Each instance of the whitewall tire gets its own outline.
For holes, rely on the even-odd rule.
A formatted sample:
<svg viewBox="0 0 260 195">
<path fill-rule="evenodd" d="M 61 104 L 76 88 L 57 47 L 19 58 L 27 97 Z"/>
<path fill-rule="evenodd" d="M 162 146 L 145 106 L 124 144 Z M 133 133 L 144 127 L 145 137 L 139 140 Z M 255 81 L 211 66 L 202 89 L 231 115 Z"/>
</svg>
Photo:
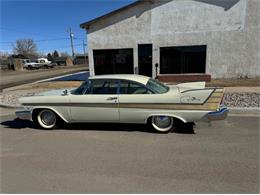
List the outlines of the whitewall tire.
<svg viewBox="0 0 260 195">
<path fill-rule="evenodd" d="M 37 122 L 40 126 L 41 127 L 45 129 L 55 129 L 57 124 L 57 118 L 56 114 L 52 111 L 47 109 L 42 109 L 44 110 L 39 111 L 37 115 Z"/>
<path fill-rule="evenodd" d="M 172 117 L 166 116 L 153 116 L 151 119 L 151 124 L 153 128 L 157 131 L 162 133 L 166 133 L 172 130 L 173 130 L 174 126 L 174 119 Z"/>
</svg>

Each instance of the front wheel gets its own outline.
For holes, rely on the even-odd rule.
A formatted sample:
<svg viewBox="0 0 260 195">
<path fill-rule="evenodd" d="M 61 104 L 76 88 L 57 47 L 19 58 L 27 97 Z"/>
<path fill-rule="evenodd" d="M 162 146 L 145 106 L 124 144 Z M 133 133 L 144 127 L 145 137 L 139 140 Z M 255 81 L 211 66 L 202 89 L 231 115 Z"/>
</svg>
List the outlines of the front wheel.
<svg viewBox="0 0 260 195">
<path fill-rule="evenodd" d="M 166 116 L 153 116 L 150 121 L 151 121 L 151 126 L 158 132 L 163 133 L 167 133 L 174 129 L 175 128 L 174 123 L 174 121 L 172 117 Z"/>
<path fill-rule="evenodd" d="M 57 125 L 57 120 L 58 120 L 56 115 L 53 111 L 45 109 L 40 111 L 39 111 L 35 119 L 36 119 L 37 124 L 41 127 L 41 128 L 50 130 L 51 129 L 55 129 Z"/>
</svg>

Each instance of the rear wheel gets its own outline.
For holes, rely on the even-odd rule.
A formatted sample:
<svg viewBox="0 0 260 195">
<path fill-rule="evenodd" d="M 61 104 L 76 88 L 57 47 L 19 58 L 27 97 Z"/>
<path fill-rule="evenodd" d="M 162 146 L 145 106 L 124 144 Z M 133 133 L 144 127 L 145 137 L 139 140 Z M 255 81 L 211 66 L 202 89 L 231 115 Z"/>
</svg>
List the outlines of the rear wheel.
<svg viewBox="0 0 260 195">
<path fill-rule="evenodd" d="M 52 111 L 47 109 L 43 109 L 36 113 L 35 114 L 34 120 L 41 128 L 46 129 L 55 129 L 57 126 L 58 119 L 56 114 Z"/>
<path fill-rule="evenodd" d="M 174 121 L 172 117 L 166 116 L 153 116 L 150 121 L 151 122 L 151 126 L 158 132 L 163 133 L 167 133 L 172 130 L 174 129 Z"/>
</svg>

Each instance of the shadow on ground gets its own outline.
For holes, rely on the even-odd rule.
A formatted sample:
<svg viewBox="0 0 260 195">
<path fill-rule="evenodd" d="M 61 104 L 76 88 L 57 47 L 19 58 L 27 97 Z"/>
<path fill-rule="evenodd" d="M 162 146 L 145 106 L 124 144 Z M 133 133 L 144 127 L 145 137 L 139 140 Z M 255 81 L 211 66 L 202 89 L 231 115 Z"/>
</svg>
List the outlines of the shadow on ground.
<svg viewBox="0 0 260 195">
<path fill-rule="evenodd" d="M 85 130 L 106 131 L 135 131 L 151 133 L 157 133 L 152 128 L 147 125 L 133 124 L 129 124 L 109 123 L 79 123 L 75 124 L 62 124 L 60 128 L 55 130 Z M 4 121 L 0 124 L 6 128 L 15 129 L 17 129 L 30 128 L 40 130 L 42 129 L 37 128 L 35 124 L 31 121 L 23 120 L 16 118 L 16 119 L 8 121 Z M 190 134 L 194 134 L 194 130 L 193 125 L 192 123 L 183 124 L 183 123 L 177 125 L 176 129 L 171 132 L 173 133 Z"/>
</svg>

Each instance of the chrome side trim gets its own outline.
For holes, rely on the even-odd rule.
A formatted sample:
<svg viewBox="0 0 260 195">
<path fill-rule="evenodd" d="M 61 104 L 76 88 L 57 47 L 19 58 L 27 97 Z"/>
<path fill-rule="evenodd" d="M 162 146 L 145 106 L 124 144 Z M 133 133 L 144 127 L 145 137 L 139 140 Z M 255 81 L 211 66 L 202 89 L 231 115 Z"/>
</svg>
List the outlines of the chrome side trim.
<svg viewBox="0 0 260 195">
<path fill-rule="evenodd" d="M 90 107 L 111 108 L 124 108 L 143 109 L 154 109 L 175 110 L 203 110 L 216 111 L 219 103 L 211 102 L 206 103 L 204 104 L 174 103 L 121 103 L 115 102 L 117 103 L 24 103 L 23 106 L 45 107 L 59 106 L 68 107 Z"/>
<path fill-rule="evenodd" d="M 31 111 L 23 110 L 19 111 L 16 111 L 15 114 L 19 119 L 28 120 L 32 120 L 32 115 Z"/>
</svg>

